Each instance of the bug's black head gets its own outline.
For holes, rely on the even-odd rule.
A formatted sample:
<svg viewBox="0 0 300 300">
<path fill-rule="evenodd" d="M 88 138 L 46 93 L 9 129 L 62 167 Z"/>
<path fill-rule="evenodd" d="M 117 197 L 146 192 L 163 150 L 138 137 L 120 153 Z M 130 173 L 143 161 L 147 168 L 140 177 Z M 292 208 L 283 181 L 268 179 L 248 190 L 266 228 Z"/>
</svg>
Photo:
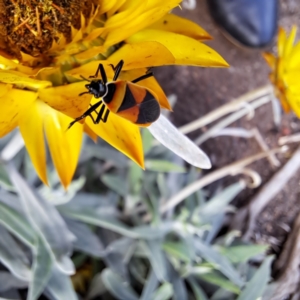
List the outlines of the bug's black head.
<svg viewBox="0 0 300 300">
<path fill-rule="evenodd" d="M 90 94 L 94 95 L 95 98 L 99 98 L 104 96 L 107 92 L 107 87 L 103 82 L 102 80 L 92 80 L 90 83 L 85 85 L 85 86 L 88 90 Z"/>
</svg>

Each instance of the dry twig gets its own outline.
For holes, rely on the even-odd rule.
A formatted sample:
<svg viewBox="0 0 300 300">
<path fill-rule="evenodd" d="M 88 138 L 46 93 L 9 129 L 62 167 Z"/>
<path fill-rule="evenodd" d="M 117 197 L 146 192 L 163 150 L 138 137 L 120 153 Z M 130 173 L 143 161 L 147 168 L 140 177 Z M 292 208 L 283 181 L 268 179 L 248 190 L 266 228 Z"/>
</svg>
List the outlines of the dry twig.
<svg viewBox="0 0 300 300">
<path fill-rule="evenodd" d="M 183 133 L 186 134 L 196 130 L 219 119 L 224 116 L 232 112 L 245 108 L 245 103 L 253 101 L 263 97 L 273 95 L 273 88 L 270 84 L 266 86 L 262 87 L 247 93 L 236 99 L 216 109 L 202 117 L 183 126 L 178 129 Z"/>
<path fill-rule="evenodd" d="M 249 240 L 254 230 L 257 217 L 271 200 L 279 193 L 288 181 L 296 172 L 300 167 L 300 146 L 287 163 L 276 173 L 273 176 L 259 191 L 245 208 L 239 210 L 232 220 L 231 225 L 232 229 L 238 229 L 245 228 L 244 225 L 248 215 L 248 220 L 243 238 L 245 240 Z"/>
</svg>

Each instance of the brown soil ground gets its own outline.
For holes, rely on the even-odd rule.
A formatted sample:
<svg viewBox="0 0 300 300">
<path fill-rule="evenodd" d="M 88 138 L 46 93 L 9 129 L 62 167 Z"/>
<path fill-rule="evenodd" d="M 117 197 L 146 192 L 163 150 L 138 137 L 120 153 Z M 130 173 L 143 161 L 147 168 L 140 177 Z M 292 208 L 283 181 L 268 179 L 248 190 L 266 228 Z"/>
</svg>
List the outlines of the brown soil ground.
<svg viewBox="0 0 300 300">
<path fill-rule="evenodd" d="M 178 125 L 183 125 L 203 115 L 245 93 L 268 83 L 269 69 L 258 50 L 244 50 L 237 47 L 224 38 L 210 17 L 205 0 L 198 0 L 196 9 L 192 11 L 175 11 L 198 23 L 213 36 L 214 40 L 207 43 L 224 57 L 231 66 L 229 69 L 187 67 L 183 66 L 166 67 L 156 71 L 157 76 L 167 94 L 175 94 L 179 97 L 174 110 L 173 121 Z M 299 182 L 300 172 L 298 172 L 264 210 L 259 217 L 253 239 L 257 242 L 271 244 L 276 253 L 279 250 L 295 217 L 300 212 Z M 300 131 L 300 122 L 293 114 L 283 116 L 280 128 L 276 128 L 274 124 L 271 103 L 257 109 L 253 119 L 249 120 L 244 118 L 231 125 L 231 127 L 253 128 L 257 127 L 270 148 L 277 147 L 278 137 Z M 255 140 L 227 136 L 210 139 L 201 146 L 210 157 L 215 169 L 245 157 L 261 151 Z M 280 0 L 280 25 L 289 30 L 294 23 L 300 26 L 300 6 L 297 0 Z M 250 166 L 259 172 L 265 182 L 277 171 L 272 168 L 267 160 L 262 160 Z M 257 190 L 248 190 L 238 197 L 235 202 L 238 208 L 249 202 Z M 200 135 L 201 131 L 193 133 L 192 138 Z M 288 155 L 281 157 L 282 162 L 287 161 Z M 276 45 L 274 44 L 269 51 L 276 51 Z M 225 180 L 220 183 L 225 185 L 229 183 Z"/>
</svg>

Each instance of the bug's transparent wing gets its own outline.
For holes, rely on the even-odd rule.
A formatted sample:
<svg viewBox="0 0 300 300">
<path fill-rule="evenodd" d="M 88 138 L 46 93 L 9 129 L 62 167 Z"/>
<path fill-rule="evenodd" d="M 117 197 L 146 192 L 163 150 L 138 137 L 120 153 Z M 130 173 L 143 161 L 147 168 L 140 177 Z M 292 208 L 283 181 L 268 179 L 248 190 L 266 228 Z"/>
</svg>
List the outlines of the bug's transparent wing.
<svg viewBox="0 0 300 300">
<path fill-rule="evenodd" d="M 211 168 L 211 164 L 209 159 L 207 155 L 196 145 L 187 137 L 183 134 L 165 117 L 161 114 L 158 120 L 152 124 L 148 128 L 152 134 L 159 142 L 179 156 L 187 162 L 196 167 L 207 169 Z"/>
</svg>

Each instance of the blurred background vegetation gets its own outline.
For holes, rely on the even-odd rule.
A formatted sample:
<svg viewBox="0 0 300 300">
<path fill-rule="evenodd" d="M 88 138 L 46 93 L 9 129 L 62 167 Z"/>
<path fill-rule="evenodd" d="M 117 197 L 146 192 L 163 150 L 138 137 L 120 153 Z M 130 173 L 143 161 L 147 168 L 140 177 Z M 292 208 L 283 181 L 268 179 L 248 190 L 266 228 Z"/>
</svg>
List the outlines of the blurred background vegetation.
<svg viewBox="0 0 300 300">
<path fill-rule="evenodd" d="M 114 149 L 100 142 L 96 145 L 91 141 L 86 139 L 76 178 L 66 193 L 60 186 L 58 177 L 54 171 L 50 174 L 51 188 L 41 186 L 25 150 L 20 151 L 10 164 L 1 169 L 0 207 L 1 211 L 1 240 L 0 255 L 2 264 L 0 293 L 6 298 L 19 299 L 25 297 L 29 281 L 29 299 L 35 299 L 42 291 L 48 299 L 76 299 L 75 290 L 79 298 L 86 299 L 190 299 L 256 299 L 263 291 L 269 279 L 272 257 L 268 257 L 260 267 L 267 246 L 245 243 L 239 239 L 239 231 L 229 231 L 223 235 L 218 234 L 224 223 L 226 214 L 235 210 L 229 204 L 239 192 L 246 188 L 246 182 L 241 180 L 212 192 L 200 190 L 185 198 L 183 203 L 168 210 L 162 216 L 160 209 L 168 199 L 201 176 L 201 171 L 184 165 L 183 161 L 154 141 L 148 130 L 143 130 L 147 172 L 143 170 Z M 72 271 L 72 262 L 76 269 L 76 274 L 69 279 L 68 273 Z M 71 243 L 74 248 L 73 254 L 68 252 Z M 2 148 L 8 142 L 1 141 Z M 248 264 L 250 258 L 255 259 Z"/>
</svg>

